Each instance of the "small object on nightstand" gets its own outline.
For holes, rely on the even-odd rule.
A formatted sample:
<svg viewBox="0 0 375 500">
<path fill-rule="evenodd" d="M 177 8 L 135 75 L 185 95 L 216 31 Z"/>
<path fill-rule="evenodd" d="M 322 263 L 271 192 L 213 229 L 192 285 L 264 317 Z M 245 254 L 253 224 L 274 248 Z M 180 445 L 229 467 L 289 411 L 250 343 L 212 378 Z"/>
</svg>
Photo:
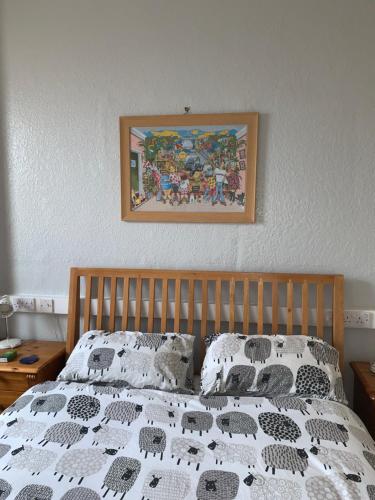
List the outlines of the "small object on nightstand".
<svg viewBox="0 0 375 500">
<path fill-rule="evenodd" d="M 36 355 L 29 355 L 31 356 L 27 356 L 20 359 L 19 362 L 23 364 L 32 364 L 39 360 L 39 357 Z"/>
<path fill-rule="evenodd" d="M 375 361 L 371 363 L 370 364 L 370 371 L 375 374 Z"/>
<path fill-rule="evenodd" d="M 9 362 L 14 360 L 15 359 L 17 355 L 17 351 L 13 350 L 10 350 L 0 354 L 0 362 L 3 363 Z"/>
</svg>

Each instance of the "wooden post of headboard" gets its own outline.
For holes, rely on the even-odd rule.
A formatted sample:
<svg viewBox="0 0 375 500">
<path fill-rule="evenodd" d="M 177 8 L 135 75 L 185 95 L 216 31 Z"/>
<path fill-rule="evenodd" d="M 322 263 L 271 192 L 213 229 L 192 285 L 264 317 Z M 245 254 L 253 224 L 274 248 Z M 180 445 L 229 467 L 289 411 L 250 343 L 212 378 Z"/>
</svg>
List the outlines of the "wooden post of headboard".
<svg viewBox="0 0 375 500">
<path fill-rule="evenodd" d="M 68 355 L 72 352 L 77 341 L 79 337 L 80 315 L 80 276 L 76 268 L 71 268 L 70 276 L 69 299 L 68 314 L 67 335 L 67 339 L 66 348 Z"/>
<path fill-rule="evenodd" d="M 340 354 L 339 364 L 341 372 L 343 372 L 344 362 L 344 277 L 341 275 L 337 275 L 334 277 L 333 292 L 333 317 L 332 321 L 333 325 L 333 344 Z"/>
</svg>

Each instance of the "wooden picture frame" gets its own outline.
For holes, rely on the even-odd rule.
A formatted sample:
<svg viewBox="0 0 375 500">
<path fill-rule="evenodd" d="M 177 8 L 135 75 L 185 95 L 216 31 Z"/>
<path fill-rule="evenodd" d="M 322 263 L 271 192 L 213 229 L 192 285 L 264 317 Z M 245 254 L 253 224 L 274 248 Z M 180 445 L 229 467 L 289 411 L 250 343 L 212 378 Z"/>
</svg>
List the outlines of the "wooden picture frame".
<svg viewBox="0 0 375 500">
<path fill-rule="evenodd" d="M 258 112 L 245 113 L 165 115 L 157 116 L 120 116 L 121 190 L 121 217 L 123 221 L 151 222 L 255 223 L 256 174 L 258 119 Z M 246 148 L 246 153 L 241 161 L 239 152 Z"/>
</svg>

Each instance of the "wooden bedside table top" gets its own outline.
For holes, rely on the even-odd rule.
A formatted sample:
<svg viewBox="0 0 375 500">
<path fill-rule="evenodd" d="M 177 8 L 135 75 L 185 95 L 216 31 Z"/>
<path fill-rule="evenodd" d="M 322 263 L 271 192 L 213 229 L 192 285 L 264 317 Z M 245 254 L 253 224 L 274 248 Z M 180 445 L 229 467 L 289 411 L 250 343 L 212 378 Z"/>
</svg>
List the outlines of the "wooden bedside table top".
<svg viewBox="0 0 375 500">
<path fill-rule="evenodd" d="M 350 364 L 355 374 L 358 378 L 363 386 L 366 392 L 371 400 L 375 401 L 375 375 L 370 370 L 370 362 L 351 362 Z"/>
<path fill-rule="evenodd" d="M 53 362 L 55 359 L 65 355 L 65 350 L 66 346 L 65 342 L 34 340 L 26 340 L 18 347 L 14 349 L 17 351 L 17 358 L 10 362 L 4 363 L 0 363 L 0 372 L 10 372 L 34 374 L 47 364 Z M 19 359 L 25 356 L 28 356 L 34 354 L 40 357 L 38 361 L 29 365 L 20 363 Z M 0 354 L 10 350 L 8 349 L 1 349 Z"/>
</svg>

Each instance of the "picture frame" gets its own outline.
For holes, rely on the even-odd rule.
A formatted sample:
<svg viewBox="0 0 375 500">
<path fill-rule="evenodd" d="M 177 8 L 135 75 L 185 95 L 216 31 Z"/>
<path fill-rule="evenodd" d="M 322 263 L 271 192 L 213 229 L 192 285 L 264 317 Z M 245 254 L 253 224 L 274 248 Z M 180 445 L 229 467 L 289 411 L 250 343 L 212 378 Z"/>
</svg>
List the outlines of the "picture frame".
<svg viewBox="0 0 375 500">
<path fill-rule="evenodd" d="M 258 121 L 258 112 L 243 113 L 165 115 L 155 116 L 120 116 L 121 195 L 121 217 L 123 221 L 144 222 L 241 223 L 255 223 L 256 176 Z"/>
</svg>

